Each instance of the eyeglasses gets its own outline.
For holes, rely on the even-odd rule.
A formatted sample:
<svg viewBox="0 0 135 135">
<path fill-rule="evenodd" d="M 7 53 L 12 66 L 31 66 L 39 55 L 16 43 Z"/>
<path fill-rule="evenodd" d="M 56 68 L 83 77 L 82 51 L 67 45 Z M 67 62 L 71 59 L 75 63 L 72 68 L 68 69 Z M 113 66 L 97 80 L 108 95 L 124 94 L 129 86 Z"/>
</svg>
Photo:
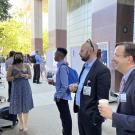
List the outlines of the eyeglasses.
<svg viewBox="0 0 135 135">
<path fill-rule="evenodd" d="M 126 57 L 131 55 L 124 55 L 120 54 L 122 55 L 118 54 L 115 53 L 113 56 L 116 57 Z"/>
<path fill-rule="evenodd" d="M 93 48 L 93 52 L 94 51 L 94 47 L 92 42 L 89 38 L 86 42 L 87 43 Z"/>
</svg>

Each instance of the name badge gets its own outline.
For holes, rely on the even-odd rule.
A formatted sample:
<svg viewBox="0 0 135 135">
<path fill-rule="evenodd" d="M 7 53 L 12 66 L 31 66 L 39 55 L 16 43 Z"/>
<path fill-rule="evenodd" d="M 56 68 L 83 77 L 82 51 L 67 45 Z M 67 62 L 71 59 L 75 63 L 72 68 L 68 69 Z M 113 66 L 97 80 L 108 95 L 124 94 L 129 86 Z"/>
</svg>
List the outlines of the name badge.
<svg viewBox="0 0 135 135">
<path fill-rule="evenodd" d="M 84 85 L 83 91 L 83 95 L 85 95 L 90 96 L 91 94 L 91 87 L 85 86 Z"/>
<path fill-rule="evenodd" d="M 123 93 L 118 96 L 120 96 L 119 99 L 120 97 L 120 102 L 127 102 L 127 98 L 126 93 Z"/>
</svg>

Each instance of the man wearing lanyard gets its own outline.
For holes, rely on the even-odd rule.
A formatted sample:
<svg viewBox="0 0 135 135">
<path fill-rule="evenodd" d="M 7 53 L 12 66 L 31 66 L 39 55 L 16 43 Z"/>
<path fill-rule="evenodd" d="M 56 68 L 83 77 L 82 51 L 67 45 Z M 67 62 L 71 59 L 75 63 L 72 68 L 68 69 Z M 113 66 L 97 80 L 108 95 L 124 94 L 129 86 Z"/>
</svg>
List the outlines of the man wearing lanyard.
<svg viewBox="0 0 135 135">
<path fill-rule="evenodd" d="M 83 67 L 79 78 L 79 82 L 75 97 L 74 108 L 74 112 L 78 112 L 78 118 L 79 134 L 82 135 L 101 135 L 101 125 L 104 120 L 103 117 L 100 116 L 98 109 L 98 100 L 103 99 L 108 99 L 109 95 L 110 83 L 111 76 L 110 78 L 110 73 L 109 69 L 98 60 L 96 56 L 97 50 L 97 46 L 90 41 L 92 40 L 88 39 L 81 47 L 80 54 L 81 59 L 85 62 L 86 62 Z"/>
<path fill-rule="evenodd" d="M 115 49 L 113 60 L 112 59 L 115 69 L 123 74 L 123 78 L 122 78 L 120 90 L 119 95 L 119 100 L 118 107 L 116 113 L 112 111 L 111 107 L 109 106 L 107 106 L 99 105 L 99 110 L 101 115 L 106 118 L 108 119 L 112 119 L 112 126 L 115 127 L 116 127 L 116 131 L 117 135 L 135 135 L 135 44 L 127 42 L 123 42 L 118 44 Z"/>
</svg>

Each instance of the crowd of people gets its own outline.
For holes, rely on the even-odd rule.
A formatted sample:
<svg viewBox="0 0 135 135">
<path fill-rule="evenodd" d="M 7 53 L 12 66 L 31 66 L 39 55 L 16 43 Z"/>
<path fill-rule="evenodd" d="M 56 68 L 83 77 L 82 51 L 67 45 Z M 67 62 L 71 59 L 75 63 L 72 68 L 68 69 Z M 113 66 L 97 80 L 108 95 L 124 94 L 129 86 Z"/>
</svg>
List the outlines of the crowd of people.
<svg viewBox="0 0 135 135">
<path fill-rule="evenodd" d="M 116 135 L 131 135 L 135 134 L 135 102 L 134 104 L 135 96 L 135 91 L 134 87 L 135 83 L 135 45 L 129 42 L 125 42 L 117 44 L 114 53 L 112 60 L 113 65 L 116 70 L 123 74 L 118 99 L 118 107 L 115 113 L 108 104 L 99 104 L 99 100 L 109 100 L 109 92 L 111 84 L 111 74 L 109 68 L 102 63 L 97 57 L 98 47 L 90 39 L 81 45 L 81 48 L 79 54 L 83 62 L 85 62 L 80 73 L 77 83 L 73 83 L 69 85 L 69 69 L 67 63 L 65 62 L 65 58 L 68 52 L 65 48 L 57 48 L 54 59 L 57 63 L 56 80 L 50 79 L 47 80 L 49 85 L 55 86 L 56 90 L 54 96 L 54 100 L 59 112 L 62 125 L 62 135 L 72 135 L 72 119 L 69 107 L 68 100 L 72 100 L 71 93 L 75 93 L 74 105 L 74 112 L 78 114 L 78 127 L 80 135 L 102 135 L 102 123 L 107 119 L 112 119 L 112 126 L 116 128 Z M 31 74 L 30 67 L 31 63 L 30 56 L 23 57 L 23 53 L 11 51 L 9 54 L 9 57 L 6 61 L 7 79 L 9 86 L 9 96 L 8 100 L 10 103 L 10 113 L 18 116 L 19 124 L 19 129 L 24 131 L 28 131 L 28 114 L 30 110 L 34 107 L 33 102 L 31 88 L 28 79 L 31 79 L 32 75 Z M 45 70 L 43 64 L 43 58 L 38 50 L 34 55 L 35 61 L 33 64 L 34 73 L 33 78 L 33 83 L 40 84 L 40 75 L 43 75 L 40 70 Z"/>
</svg>

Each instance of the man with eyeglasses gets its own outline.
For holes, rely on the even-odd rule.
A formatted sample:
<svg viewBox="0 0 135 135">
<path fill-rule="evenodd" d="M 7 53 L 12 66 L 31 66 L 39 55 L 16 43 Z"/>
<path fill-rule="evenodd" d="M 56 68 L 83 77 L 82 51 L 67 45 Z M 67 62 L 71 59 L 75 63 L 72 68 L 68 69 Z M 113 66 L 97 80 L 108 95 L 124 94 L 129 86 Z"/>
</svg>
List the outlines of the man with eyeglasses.
<svg viewBox="0 0 135 135">
<path fill-rule="evenodd" d="M 80 52 L 80 54 L 79 52 L 81 58 L 85 63 L 82 69 L 81 73 L 79 77 L 79 81 L 78 86 L 75 97 L 74 108 L 74 112 L 78 112 L 78 118 L 79 134 L 82 135 L 101 135 L 101 126 L 103 121 L 104 121 L 103 117 L 100 116 L 98 109 L 98 100 L 103 99 L 108 99 L 111 80 L 110 72 L 108 68 L 97 59 L 97 46 L 90 41 L 92 40 L 87 40 L 81 47 Z"/>
<path fill-rule="evenodd" d="M 119 97 L 117 111 L 115 112 L 113 112 L 110 106 L 107 106 L 99 105 L 99 110 L 101 115 L 106 118 L 108 119 L 112 119 L 112 126 L 116 128 L 116 131 L 117 135 L 135 135 L 135 44 L 126 42 L 122 43 L 120 43 L 115 49 L 115 50 L 112 62 L 113 62 L 115 69 L 123 74 L 121 85 L 119 93 Z"/>
</svg>

